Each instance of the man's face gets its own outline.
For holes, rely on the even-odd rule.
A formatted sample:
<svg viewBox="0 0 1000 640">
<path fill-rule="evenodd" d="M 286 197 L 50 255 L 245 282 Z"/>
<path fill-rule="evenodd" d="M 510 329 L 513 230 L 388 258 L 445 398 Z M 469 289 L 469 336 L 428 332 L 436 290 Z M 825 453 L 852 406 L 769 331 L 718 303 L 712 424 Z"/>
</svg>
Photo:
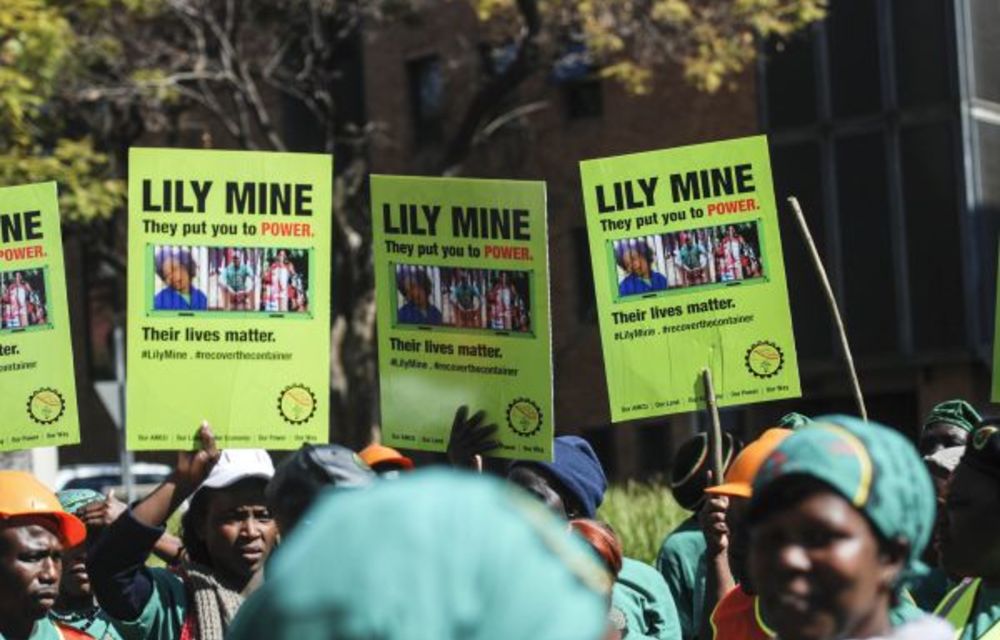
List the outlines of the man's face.
<svg viewBox="0 0 1000 640">
<path fill-rule="evenodd" d="M 520 487 L 535 497 L 562 519 L 569 519 L 567 507 L 561 496 L 552 486 L 548 478 L 536 469 L 526 465 L 516 465 L 507 476 L 508 481 Z"/>
<path fill-rule="evenodd" d="M 921 456 L 929 456 L 942 449 L 965 445 L 969 435 L 967 431 L 951 424 L 938 422 L 927 426 L 920 435 L 918 446 Z"/>
<path fill-rule="evenodd" d="M 62 564 L 62 545 L 56 534 L 56 523 L 51 518 L 33 516 L 12 518 L 0 527 L 0 619 L 31 621 L 39 619 L 47 615 L 58 597 Z"/>
<path fill-rule="evenodd" d="M 15 280 L 19 285 L 22 281 L 22 275 L 20 272 L 16 272 L 14 278 L 15 276 Z"/>
<path fill-rule="evenodd" d="M 63 556 L 62 573 L 60 587 L 60 592 L 63 596 L 73 599 L 85 598 L 92 596 L 92 588 L 86 568 L 86 544 L 80 544 L 65 552 Z"/>
<path fill-rule="evenodd" d="M 277 534 L 277 527 L 267 507 L 264 492 L 265 483 L 259 479 L 247 479 L 227 488 L 214 491 L 209 500 L 206 517 L 201 534 L 214 566 L 225 576 L 237 582 L 246 580 L 262 567 L 274 545 Z"/>
<path fill-rule="evenodd" d="M 1000 483 L 989 476 L 965 464 L 960 463 L 949 485 L 946 500 L 945 517 L 939 532 L 938 546 L 941 564 L 948 574 L 955 577 L 988 577 L 994 579 L 1000 577 L 1000 542 L 996 534 L 1000 529 Z"/>
<path fill-rule="evenodd" d="M 238 267 L 241 266 L 242 262 L 242 255 L 239 253 L 235 253 L 233 257 L 233 260 L 234 266 Z"/>
</svg>

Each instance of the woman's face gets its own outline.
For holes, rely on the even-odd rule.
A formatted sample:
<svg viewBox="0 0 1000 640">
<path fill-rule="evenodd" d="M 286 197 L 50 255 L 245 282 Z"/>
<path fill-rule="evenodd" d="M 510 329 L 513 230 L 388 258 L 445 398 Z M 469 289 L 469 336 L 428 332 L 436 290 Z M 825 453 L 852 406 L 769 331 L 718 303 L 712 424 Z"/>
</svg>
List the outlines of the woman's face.
<svg viewBox="0 0 1000 640">
<path fill-rule="evenodd" d="M 927 426 L 920 435 L 918 446 L 921 456 L 929 456 L 942 449 L 966 445 L 969 433 L 961 428 L 951 424 L 938 422 Z"/>
<path fill-rule="evenodd" d="M 649 264 L 642 252 L 637 250 L 628 250 L 625 255 L 625 262 L 628 268 L 629 272 L 633 273 L 641 277 L 647 277 L 649 274 Z"/>
<path fill-rule="evenodd" d="M 182 292 L 188 291 L 190 287 L 190 274 L 186 266 L 178 259 L 170 257 L 164 260 L 162 270 L 164 279 L 167 285 L 176 290 Z"/>
<path fill-rule="evenodd" d="M 946 500 L 946 512 L 939 534 L 938 545 L 941 564 L 950 576 L 959 577 L 979 576 L 1000 579 L 1000 541 L 995 533 L 1000 530 L 1000 482 L 965 464 L 959 464 L 948 488 Z"/>
<path fill-rule="evenodd" d="M 423 307 L 427 306 L 428 297 L 427 293 L 416 278 L 408 278 L 404 283 L 405 297 L 416 306 Z"/>
<path fill-rule="evenodd" d="M 265 481 L 256 478 L 244 480 L 224 489 L 215 490 L 209 499 L 205 518 L 200 531 L 214 568 L 230 581 L 238 583 L 246 580 L 262 567 L 273 547 L 277 536 L 277 527 L 267 508 L 264 493 Z"/>
<path fill-rule="evenodd" d="M 750 568 L 766 619 L 783 640 L 829 640 L 846 637 L 863 638 L 886 631 L 881 625 L 887 625 L 891 587 L 903 564 L 900 559 L 893 560 L 880 551 L 875 533 L 863 515 L 839 495 L 828 491 L 820 491 L 780 510 L 768 514 L 751 528 Z"/>
</svg>

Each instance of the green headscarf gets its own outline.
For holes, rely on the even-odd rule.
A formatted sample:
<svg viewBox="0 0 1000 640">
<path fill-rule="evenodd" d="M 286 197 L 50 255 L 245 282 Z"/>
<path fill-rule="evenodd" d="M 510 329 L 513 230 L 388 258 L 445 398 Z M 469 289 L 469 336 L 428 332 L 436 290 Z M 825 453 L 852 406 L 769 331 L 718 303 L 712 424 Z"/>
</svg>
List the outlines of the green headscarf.
<svg viewBox="0 0 1000 640">
<path fill-rule="evenodd" d="M 609 578 L 591 550 L 536 500 L 496 479 L 448 470 L 428 469 L 358 492 L 327 492 L 307 514 L 311 526 L 296 530 L 273 556 L 265 585 L 243 604 L 227 635 L 227 640 L 266 638 L 270 640 L 357 640 L 375 638 L 382 640 L 508 640 L 521 637 L 537 640 L 599 640 L 607 625 Z"/>
<path fill-rule="evenodd" d="M 775 426 L 795 430 L 805 426 L 813 424 L 812 418 L 796 412 L 791 412 L 782 417 Z"/>
<path fill-rule="evenodd" d="M 767 489 L 780 479 L 793 475 L 813 477 L 828 485 L 865 515 L 882 537 L 888 540 L 902 539 L 909 544 L 908 558 L 900 581 L 927 572 L 919 559 L 930 539 L 934 523 L 935 509 L 935 494 L 931 479 L 925 465 L 913 445 L 901 434 L 885 426 L 842 415 L 816 417 L 815 424 L 799 429 L 781 443 L 765 461 L 754 480 L 754 503 L 764 499 Z"/>
<path fill-rule="evenodd" d="M 921 433 L 933 424 L 944 423 L 958 427 L 969 433 L 974 431 L 982 419 L 981 415 L 966 401 L 959 399 L 954 399 L 937 404 L 930 412 L 924 422 Z"/>
<path fill-rule="evenodd" d="M 68 489 L 57 492 L 56 496 L 64 510 L 68 513 L 72 514 L 76 514 L 80 509 L 88 504 L 105 500 L 105 496 L 91 489 Z"/>
</svg>

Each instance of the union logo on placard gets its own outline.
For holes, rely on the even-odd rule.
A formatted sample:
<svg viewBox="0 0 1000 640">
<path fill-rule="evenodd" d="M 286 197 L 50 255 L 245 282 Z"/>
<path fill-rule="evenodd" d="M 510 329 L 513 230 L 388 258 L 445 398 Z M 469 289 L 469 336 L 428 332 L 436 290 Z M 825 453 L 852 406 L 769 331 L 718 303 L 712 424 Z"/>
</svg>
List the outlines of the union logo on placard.
<svg viewBox="0 0 1000 640">
<path fill-rule="evenodd" d="M 745 363 L 748 371 L 757 378 L 769 378 L 778 374 L 782 369 L 784 362 L 784 357 L 781 348 L 775 343 L 767 340 L 755 342 L 746 352 Z"/>
<path fill-rule="evenodd" d="M 309 421 L 315 413 L 317 404 L 315 395 L 310 388 L 302 384 L 293 384 L 284 388 L 279 395 L 277 405 L 279 413 L 286 422 L 293 425 L 303 424 Z"/>
<path fill-rule="evenodd" d="M 30 418 L 35 422 L 42 425 L 55 423 L 65 413 L 65 400 L 59 391 L 53 388 L 44 387 L 36 390 L 30 394 L 27 403 L 27 412 Z"/>
<path fill-rule="evenodd" d="M 527 398 L 517 398 L 508 405 L 507 414 L 507 422 L 512 431 L 521 436 L 529 437 L 539 432 L 542 425 L 543 414 L 539 406 L 533 401 Z"/>
</svg>

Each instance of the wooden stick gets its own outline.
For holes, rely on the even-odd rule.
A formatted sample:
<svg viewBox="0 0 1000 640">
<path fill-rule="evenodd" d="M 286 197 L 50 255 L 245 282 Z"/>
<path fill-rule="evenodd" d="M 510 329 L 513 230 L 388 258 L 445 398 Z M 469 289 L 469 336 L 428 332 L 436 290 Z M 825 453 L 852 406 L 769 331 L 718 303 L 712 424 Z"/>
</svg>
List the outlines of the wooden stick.
<svg viewBox="0 0 1000 640">
<path fill-rule="evenodd" d="M 710 368 L 704 368 L 702 373 L 705 395 L 706 409 L 709 415 L 711 423 L 708 433 L 708 440 L 710 451 L 710 467 L 712 474 L 712 485 L 720 485 L 723 481 L 722 444 L 721 426 L 716 397 Z"/>
<path fill-rule="evenodd" d="M 834 293 L 818 251 L 810 232 L 804 214 L 796 197 L 792 196 L 787 199 L 793 210 L 817 271 L 839 334 L 841 345 L 846 362 L 860 416 L 863 420 L 867 421 L 867 412 L 846 332 Z"/>
</svg>

